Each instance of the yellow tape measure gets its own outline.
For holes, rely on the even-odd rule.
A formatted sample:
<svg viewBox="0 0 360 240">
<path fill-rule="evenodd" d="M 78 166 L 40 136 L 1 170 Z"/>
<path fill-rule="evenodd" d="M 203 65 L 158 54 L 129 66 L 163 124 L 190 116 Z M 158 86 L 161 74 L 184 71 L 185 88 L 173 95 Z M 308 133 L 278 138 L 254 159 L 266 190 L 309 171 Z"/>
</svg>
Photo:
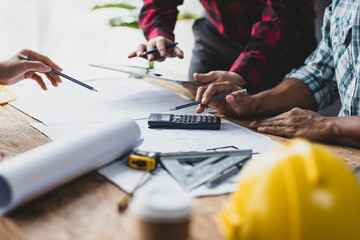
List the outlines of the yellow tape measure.
<svg viewBox="0 0 360 240">
<path fill-rule="evenodd" d="M 138 150 L 128 155 L 128 166 L 134 169 L 145 170 L 149 169 L 151 171 L 155 170 L 159 162 L 159 153 L 157 152 L 147 152 Z"/>
</svg>

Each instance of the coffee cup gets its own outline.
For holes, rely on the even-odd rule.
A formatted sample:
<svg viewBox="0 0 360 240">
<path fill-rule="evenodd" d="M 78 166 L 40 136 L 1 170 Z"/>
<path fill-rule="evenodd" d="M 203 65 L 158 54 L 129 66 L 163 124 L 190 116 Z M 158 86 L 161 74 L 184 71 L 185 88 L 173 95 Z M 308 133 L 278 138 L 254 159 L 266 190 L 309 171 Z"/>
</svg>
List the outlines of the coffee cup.
<svg viewBox="0 0 360 240">
<path fill-rule="evenodd" d="M 135 196 L 133 200 L 130 204 L 130 212 L 136 217 L 140 234 L 140 240 L 186 240 L 188 237 L 191 216 L 194 210 L 195 206 L 194 200 L 188 196 L 185 192 L 180 189 L 170 188 L 153 187 L 139 191 Z"/>
</svg>

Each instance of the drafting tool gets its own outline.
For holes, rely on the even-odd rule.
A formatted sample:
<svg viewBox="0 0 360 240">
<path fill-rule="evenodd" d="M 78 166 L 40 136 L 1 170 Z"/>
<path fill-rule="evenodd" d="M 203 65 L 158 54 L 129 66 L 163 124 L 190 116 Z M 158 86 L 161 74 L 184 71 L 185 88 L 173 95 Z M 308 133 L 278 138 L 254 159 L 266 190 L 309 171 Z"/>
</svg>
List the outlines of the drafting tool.
<svg viewBox="0 0 360 240">
<path fill-rule="evenodd" d="M 253 151 L 251 150 L 232 150 L 230 151 L 211 152 L 207 151 L 201 152 L 197 151 L 183 152 L 172 152 L 162 153 L 156 152 L 136 151 L 128 156 L 133 155 L 128 161 L 128 165 L 133 168 L 145 170 L 148 169 L 154 171 L 159 164 L 166 169 L 173 178 L 187 191 L 209 182 L 210 186 L 214 186 L 221 182 L 222 182 L 235 173 L 235 169 L 232 169 L 233 167 L 243 165 L 248 159 L 252 157 Z"/>
<path fill-rule="evenodd" d="M 111 64 L 89 64 L 89 66 L 105 69 L 110 70 L 117 71 L 129 74 L 130 76 L 139 77 L 143 77 L 152 79 L 156 79 L 173 82 L 178 83 L 204 84 L 203 83 L 197 82 L 193 79 L 189 79 L 187 75 L 185 75 L 162 69 L 152 69 L 144 67 L 136 66 L 121 65 Z"/>
<path fill-rule="evenodd" d="M 223 94 L 210 98 L 209 102 L 210 102 L 222 99 L 229 95 L 230 94 L 239 92 L 244 93 L 248 92 L 247 91 L 246 89 L 241 89 L 236 91 L 224 94 Z M 197 101 L 190 103 L 174 107 L 169 110 L 172 111 L 181 109 L 196 105 L 201 104 L 202 102 L 202 100 L 198 100 L 200 101 Z"/>
<path fill-rule="evenodd" d="M 93 91 L 97 92 L 97 90 L 91 86 L 88 85 L 67 75 L 66 75 L 51 68 L 51 70 L 50 72 L 54 74 L 62 77 L 69 80 L 86 88 Z M 30 61 L 35 61 L 35 60 L 28 57 L 22 54 L 19 54 L 18 57 L 25 60 Z"/>
<path fill-rule="evenodd" d="M 219 130 L 221 123 L 221 118 L 217 116 L 211 115 L 198 115 L 200 114 L 194 115 L 178 114 L 176 115 L 172 114 L 158 113 L 151 113 L 148 120 L 148 124 L 149 128 L 159 128 L 182 129 L 198 129 Z"/>
<path fill-rule="evenodd" d="M 161 154 L 160 159 L 161 164 L 183 188 L 187 191 L 191 190 L 207 182 L 217 176 L 225 170 L 230 168 L 252 157 L 252 150 L 236 150 L 234 151 L 210 152 L 184 152 Z M 196 164 L 207 160 L 211 158 L 211 163 L 205 165 L 200 168 L 196 168 Z M 195 167 L 190 167 L 192 163 Z"/>
<path fill-rule="evenodd" d="M 215 187 L 226 180 L 238 173 L 247 160 L 246 160 L 242 162 L 241 163 L 230 168 L 225 170 L 218 175 L 208 181 L 206 184 L 207 187 L 211 188 Z"/>
</svg>

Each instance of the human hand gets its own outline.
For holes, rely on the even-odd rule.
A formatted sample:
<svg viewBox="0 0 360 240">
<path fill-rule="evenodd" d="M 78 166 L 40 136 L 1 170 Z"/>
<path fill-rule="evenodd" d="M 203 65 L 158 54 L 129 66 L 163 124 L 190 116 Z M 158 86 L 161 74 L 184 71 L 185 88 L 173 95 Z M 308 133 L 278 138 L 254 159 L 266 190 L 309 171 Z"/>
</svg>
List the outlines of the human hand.
<svg viewBox="0 0 360 240">
<path fill-rule="evenodd" d="M 259 121 L 255 121 L 251 122 L 249 126 L 252 128 L 257 129 L 257 131 L 270 134 L 292 138 L 295 137 L 303 137 L 312 140 L 321 141 L 326 139 L 325 135 L 328 128 L 327 129 L 328 118 L 322 116 L 315 112 L 298 108 L 294 108 L 289 111 L 274 117 Z"/>
<path fill-rule="evenodd" d="M 14 84 L 22 80 L 27 79 L 32 79 L 36 81 L 40 86 L 44 90 L 48 90 L 41 76 L 36 73 L 37 72 L 45 74 L 50 81 L 52 85 L 56 87 L 61 81 L 60 77 L 50 72 L 52 68 L 57 71 L 61 72 L 62 70 L 59 66 L 52 62 L 49 58 L 45 56 L 28 49 L 24 49 L 14 56 L 7 60 L 0 62 L 0 85 L 9 85 Z M 22 54 L 31 58 L 36 61 L 29 61 L 21 59 L 17 55 Z"/>
<path fill-rule="evenodd" d="M 174 57 L 178 57 L 181 59 L 184 57 L 183 52 L 180 48 L 176 46 L 167 48 L 167 50 L 165 46 L 168 44 L 174 43 L 171 40 L 162 36 L 157 37 L 149 40 L 147 44 L 140 44 L 138 47 L 137 51 L 132 52 L 128 56 L 128 58 L 138 57 L 142 57 L 147 59 L 150 61 L 157 61 L 161 62 L 163 61 L 168 57 L 172 58 Z M 155 49 L 157 47 L 158 51 L 150 54 L 144 55 L 143 54 L 144 52 L 149 51 Z"/>
<path fill-rule="evenodd" d="M 230 82 L 221 82 L 219 83 L 213 83 L 207 86 L 199 87 L 196 97 L 196 101 L 202 101 L 201 106 L 200 104 L 196 110 L 196 113 L 200 113 L 204 111 L 208 107 L 210 107 L 219 113 L 234 117 L 248 117 L 254 115 L 259 105 L 255 99 L 251 96 L 246 93 L 234 92 L 243 89 Z M 230 93 L 228 92 L 233 92 L 224 99 L 209 102 L 211 97 L 226 93 Z"/>
<path fill-rule="evenodd" d="M 191 94 L 195 96 L 198 89 L 200 87 L 205 84 L 206 86 L 212 83 L 226 82 L 230 82 L 239 87 L 243 87 L 246 83 L 245 79 L 240 75 L 235 72 L 221 71 L 211 71 L 208 73 L 203 74 L 197 73 L 193 73 L 193 77 L 197 82 L 202 83 L 202 85 L 196 84 L 186 83 L 182 84 L 183 87 L 187 89 L 191 92 Z"/>
</svg>

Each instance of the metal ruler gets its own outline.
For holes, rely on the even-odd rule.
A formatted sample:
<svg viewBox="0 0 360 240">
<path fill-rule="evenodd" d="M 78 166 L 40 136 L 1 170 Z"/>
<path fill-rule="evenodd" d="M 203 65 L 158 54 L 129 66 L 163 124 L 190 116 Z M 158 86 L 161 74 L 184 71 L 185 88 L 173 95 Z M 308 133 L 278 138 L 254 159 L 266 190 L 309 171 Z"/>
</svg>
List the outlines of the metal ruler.
<svg viewBox="0 0 360 240">
<path fill-rule="evenodd" d="M 193 189 L 205 183 L 228 169 L 249 159 L 252 155 L 252 150 L 235 150 L 233 151 L 209 152 L 185 152 L 165 153 L 161 153 L 159 161 L 162 165 L 183 188 L 188 191 Z"/>
</svg>

